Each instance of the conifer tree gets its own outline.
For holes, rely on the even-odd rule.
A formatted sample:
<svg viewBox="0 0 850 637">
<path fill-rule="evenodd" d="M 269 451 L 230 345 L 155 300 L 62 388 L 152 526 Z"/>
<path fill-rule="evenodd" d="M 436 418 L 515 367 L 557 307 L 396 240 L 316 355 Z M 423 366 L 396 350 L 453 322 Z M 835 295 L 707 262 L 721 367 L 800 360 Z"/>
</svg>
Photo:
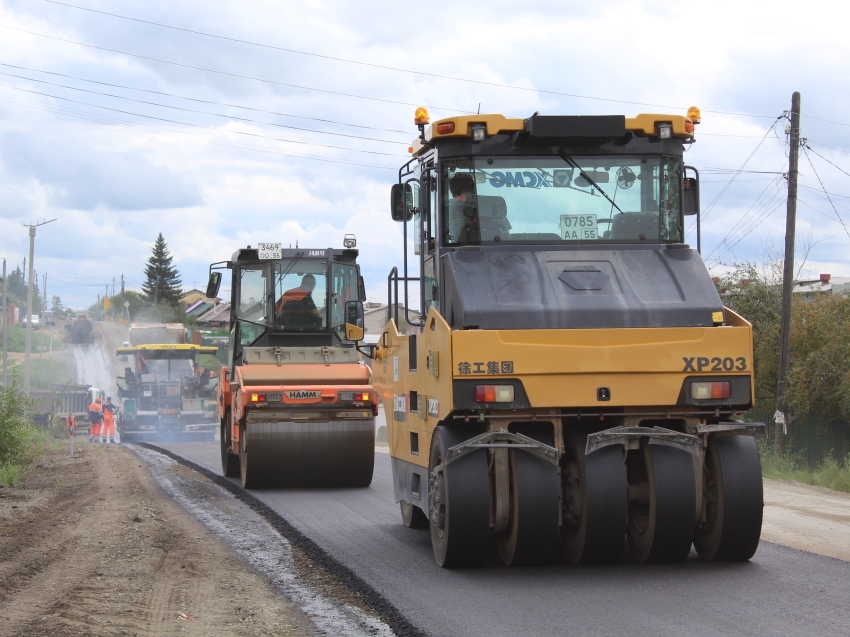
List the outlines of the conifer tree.
<svg viewBox="0 0 850 637">
<path fill-rule="evenodd" d="M 171 253 L 161 233 L 159 233 L 144 271 L 146 279 L 142 285 L 142 290 L 148 302 L 155 304 L 166 304 L 176 307 L 182 291 L 180 276 L 176 268 L 172 266 L 172 258 Z"/>
</svg>

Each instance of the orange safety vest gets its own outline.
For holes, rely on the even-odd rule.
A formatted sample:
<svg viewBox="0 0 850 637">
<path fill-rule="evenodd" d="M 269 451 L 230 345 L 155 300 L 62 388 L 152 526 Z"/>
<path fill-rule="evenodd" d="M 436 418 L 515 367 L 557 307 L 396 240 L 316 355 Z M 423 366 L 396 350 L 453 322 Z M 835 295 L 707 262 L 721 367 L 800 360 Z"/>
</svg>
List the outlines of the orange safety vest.
<svg viewBox="0 0 850 637">
<path fill-rule="evenodd" d="M 281 312 L 285 304 L 291 301 L 300 301 L 310 294 L 306 291 L 300 288 L 296 288 L 285 292 L 280 298 L 276 306 L 276 312 Z"/>
</svg>

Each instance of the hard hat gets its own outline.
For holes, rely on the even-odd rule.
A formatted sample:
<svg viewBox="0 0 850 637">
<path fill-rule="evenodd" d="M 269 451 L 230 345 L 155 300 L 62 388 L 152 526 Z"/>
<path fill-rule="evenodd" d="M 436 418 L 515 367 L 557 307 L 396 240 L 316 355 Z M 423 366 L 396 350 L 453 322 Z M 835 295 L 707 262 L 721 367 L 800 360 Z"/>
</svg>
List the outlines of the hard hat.
<svg viewBox="0 0 850 637">
<path fill-rule="evenodd" d="M 96 403 L 100 403 L 102 402 L 101 398 L 96 398 L 95 401 Z"/>
</svg>

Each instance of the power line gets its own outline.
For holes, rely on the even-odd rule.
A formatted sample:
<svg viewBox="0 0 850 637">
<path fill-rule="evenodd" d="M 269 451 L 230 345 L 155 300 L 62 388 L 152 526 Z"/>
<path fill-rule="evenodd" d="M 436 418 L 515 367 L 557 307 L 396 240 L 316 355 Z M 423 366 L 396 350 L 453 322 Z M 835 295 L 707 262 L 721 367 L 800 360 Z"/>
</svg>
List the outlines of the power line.
<svg viewBox="0 0 850 637">
<path fill-rule="evenodd" d="M 734 237 L 727 235 L 715 248 L 705 260 L 720 261 L 732 253 L 735 247 L 741 242 L 768 218 L 782 205 L 785 200 L 781 193 L 776 193 L 770 199 L 763 202 L 755 212 L 752 218 L 739 230 L 738 235 Z M 714 258 L 712 258 L 714 254 L 718 255 Z"/>
<path fill-rule="evenodd" d="M 15 98 L 7 99 L 0 98 L 0 101 L 76 118 L 101 124 L 113 125 L 134 130 L 139 130 L 186 141 L 196 141 L 224 147 L 242 150 L 247 150 L 280 156 L 357 166 L 394 170 L 398 167 L 371 164 L 307 155 L 302 155 L 277 151 L 225 142 L 184 132 L 173 131 L 169 129 L 132 123 L 116 118 L 87 112 L 62 106 L 51 107 L 38 102 L 34 104 L 16 101 Z"/>
<path fill-rule="evenodd" d="M 846 175 L 850 177 L 850 173 L 841 168 L 828 159 L 818 153 L 809 147 L 807 143 L 803 144 L 804 149 L 810 150 L 819 157 Z"/>
<path fill-rule="evenodd" d="M 400 105 L 417 107 L 422 106 L 421 102 L 416 104 L 381 98 L 360 95 L 296 85 L 268 79 L 249 76 L 220 70 L 204 68 L 157 58 L 122 51 L 79 42 L 67 39 L 29 31 L 6 25 L 0 24 L 0 28 L 7 29 L 36 36 L 81 46 L 161 63 L 233 77 L 293 88 L 367 100 Z M 473 112 L 446 107 L 427 105 L 428 108 L 467 114 L 473 114 Z"/>
<path fill-rule="evenodd" d="M 4 63 L 0 62 L 0 66 L 4 66 L 28 71 L 47 74 L 105 86 L 165 96 L 174 98 L 232 108 L 236 108 L 280 116 L 321 122 L 345 126 L 410 135 L 412 131 L 403 131 L 336 121 L 320 118 L 295 115 L 246 106 L 182 96 L 165 92 L 139 88 L 83 78 L 66 74 Z"/>
<path fill-rule="evenodd" d="M 235 116 L 209 112 L 169 105 L 112 94 L 75 87 L 0 71 L 0 75 L 12 77 L 77 91 L 155 106 L 188 112 L 203 114 L 226 119 L 242 121 L 319 134 L 339 136 L 356 139 L 385 143 L 400 144 L 401 142 L 333 132 L 323 131 L 268 122 Z"/>
<path fill-rule="evenodd" d="M 407 69 L 304 51 L 225 36 L 184 28 L 89 8 L 53 0 L 43 0 L 50 3 L 76 9 L 155 26 L 233 42 L 307 56 L 370 67 L 437 78 L 517 90 L 576 98 L 663 108 L 667 108 L 685 111 L 687 107 L 671 106 L 607 98 L 567 93 L 549 90 L 525 87 L 446 75 L 431 72 Z M 738 116 L 762 118 L 769 118 L 772 116 L 718 111 L 706 111 L 705 112 Z"/>
<path fill-rule="evenodd" d="M 845 232 L 850 239 L 850 231 L 841 219 L 840 215 L 828 194 L 808 154 L 807 144 L 803 143 L 801 145 L 808 162 L 813 169 L 824 193 L 826 194 L 829 201 Z"/>
<path fill-rule="evenodd" d="M 710 252 L 706 259 L 711 259 L 719 249 L 718 259 L 722 258 L 765 219 L 775 208 L 768 213 L 766 211 L 770 206 L 777 202 L 778 194 L 774 193 L 768 200 L 762 201 L 771 184 L 777 184 L 778 176 L 766 186 L 755 200 L 728 232 L 721 243 Z M 730 245 L 728 241 L 735 239 L 735 243 Z M 751 212 L 753 217 L 747 219 Z"/>
<path fill-rule="evenodd" d="M 799 184 L 800 187 L 813 191 L 815 193 L 820 194 L 821 191 L 817 189 L 807 185 L 803 184 Z M 832 192 L 827 193 L 835 197 L 850 198 L 850 195 L 844 195 Z"/>
<path fill-rule="evenodd" d="M 7 85 L 6 87 L 15 90 L 50 97 L 97 108 L 145 118 L 203 129 L 219 131 L 219 129 L 212 127 L 195 124 L 122 110 L 84 102 L 65 97 L 44 93 L 37 91 Z M 403 154 L 389 153 L 360 149 L 354 149 L 332 145 L 311 143 L 307 142 L 272 137 L 255 133 L 251 133 L 243 131 L 236 131 L 230 130 L 229 133 L 268 139 L 276 141 L 341 150 L 349 152 L 356 152 L 388 156 L 400 156 Z"/>
<path fill-rule="evenodd" d="M 842 149 L 829 146 L 826 145 L 815 141 L 810 139 L 807 139 L 807 143 L 813 143 L 820 146 L 833 150 L 847 154 L 850 154 L 850 151 Z"/>
<path fill-rule="evenodd" d="M 732 184 L 744 169 L 747 164 L 757 152 L 770 133 L 781 119 L 787 115 L 787 111 L 778 116 L 752 152 L 743 163 L 740 168 L 736 171 L 732 177 L 708 205 L 703 215 L 702 213 L 702 219 L 708 216 L 713 208 L 724 194 L 728 191 Z M 688 230 L 688 232 L 692 231 L 695 226 L 695 222 Z"/>
<path fill-rule="evenodd" d="M 798 197 L 798 202 L 810 208 L 814 211 L 829 219 L 842 225 L 846 227 L 848 225 L 839 220 L 841 219 L 834 218 L 825 213 L 806 202 Z"/>
</svg>

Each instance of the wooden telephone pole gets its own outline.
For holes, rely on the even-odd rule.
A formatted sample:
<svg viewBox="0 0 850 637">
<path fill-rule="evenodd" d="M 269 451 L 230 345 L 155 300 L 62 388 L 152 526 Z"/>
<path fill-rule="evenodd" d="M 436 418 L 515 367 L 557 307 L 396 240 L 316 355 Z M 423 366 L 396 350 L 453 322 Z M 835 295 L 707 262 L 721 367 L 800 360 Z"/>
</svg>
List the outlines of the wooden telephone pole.
<svg viewBox="0 0 850 637">
<path fill-rule="evenodd" d="M 787 209 L 782 297 L 781 302 L 781 322 L 776 415 L 775 443 L 777 454 L 784 455 L 786 443 L 788 416 L 787 403 L 788 375 L 790 363 L 792 307 L 792 294 L 794 271 L 795 237 L 796 210 L 798 183 L 798 161 L 800 142 L 800 110 L 801 100 L 799 91 L 792 94 L 792 104 L 790 116 L 790 139 Z"/>
</svg>

